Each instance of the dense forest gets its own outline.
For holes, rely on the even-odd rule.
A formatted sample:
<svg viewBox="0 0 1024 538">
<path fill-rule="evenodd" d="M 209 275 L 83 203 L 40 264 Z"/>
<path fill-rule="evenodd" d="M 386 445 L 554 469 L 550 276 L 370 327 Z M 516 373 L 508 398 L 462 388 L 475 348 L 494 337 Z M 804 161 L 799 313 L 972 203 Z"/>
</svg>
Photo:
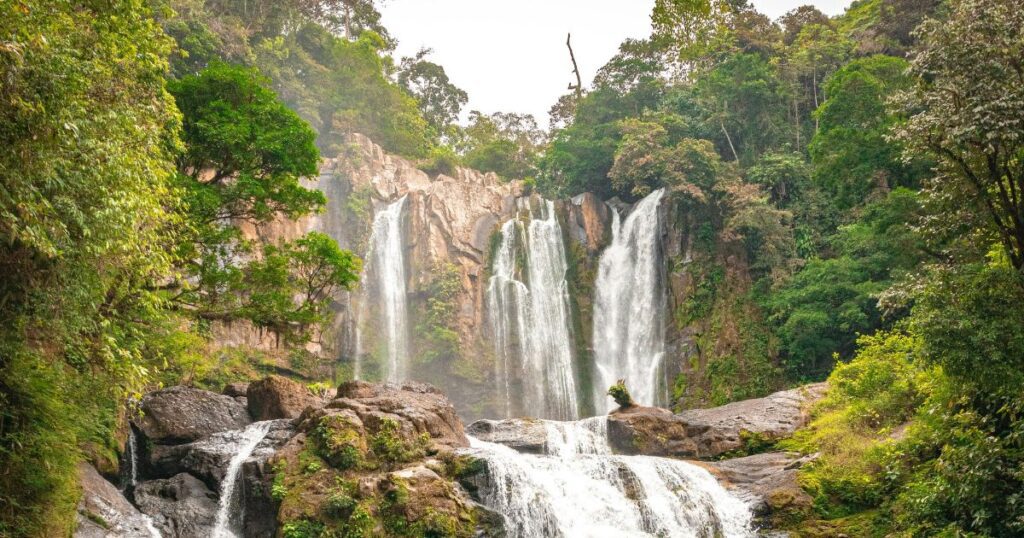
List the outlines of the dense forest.
<svg viewBox="0 0 1024 538">
<path fill-rule="evenodd" d="M 245 319 L 299 350 L 328 321 L 331 296 L 357 286 L 363 261 L 318 231 L 281 244 L 259 244 L 243 228 L 321 212 L 327 198 L 301 181 L 318 173 L 321 158 L 345 152 L 345 136 L 357 132 L 436 175 L 464 166 L 525 183 L 550 200 L 588 192 L 632 203 L 663 187 L 679 211 L 698 216 L 694 236 L 722 255 L 691 268 L 700 291 L 671 315 L 677 323 L 706 318 L 726 293 L 731 306 L 714 311 L 740 327 L 729 348 L 710 358 L 704 379 L 677 379 L 673 404 L 684 409 L 691 400 L 720 404 L 818 380 L 831 386 L 809 424 L 781 446 L 818 457 L 800 470 L 800 483 L 814 500 L 813 513 L 791 525 L 798 536 L 1024 536 L 1024 9 L 1014 0 L 857 0 L 837 18 L 805 5 L 773 22 L 742 0 L 656 0 L 650 38 L 626 41 L 588 86 L 569 91 L 551 109 L 549 130 L 527 114 L 466 112 L 467 95 L 425 51 L 400 59 L 374 0 L 10 0 L 0 5 L 0 464 L 0 536 L 67 536 L 74 528 L 78 462 L 116 468 L 127 418 L 146 389 L 183 383 L 220 385 L 247 371 L 203 352 L 211 323 Z M 750 281 L 739 290 L 723 286 L 724 259 L 737 256 L 749 267 Z"/>
</svg>

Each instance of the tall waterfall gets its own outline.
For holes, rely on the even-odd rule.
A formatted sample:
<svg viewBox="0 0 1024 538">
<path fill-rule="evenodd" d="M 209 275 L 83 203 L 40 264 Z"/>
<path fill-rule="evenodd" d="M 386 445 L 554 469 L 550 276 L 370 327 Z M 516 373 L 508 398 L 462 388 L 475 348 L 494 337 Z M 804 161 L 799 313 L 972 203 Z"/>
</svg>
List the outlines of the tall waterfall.
<svg viewBox="0 0 1024 538">
<path fill-rule="evenodd" d="M 508 221 L 501 227 L 501 241 L 495 254 L 487 290 L 487 309 L 495 351 L 495 374 L 497 394 L 507 418 L 518 412 L 530 416 L 566 420 L 578 418 L 579 409 L 573 362 L 573 342 L 570 327 L 571 318 L 566 277 L 567 266 L 561 229 L 551 201 L 544 200 L 538 218 L 532 215 L 525 226 L 517 217 Z M 513 379 L 521 389 L 517 391 L 512 390 Z"/>
<path fill-rule="evenodd" d="M 212 534 L 212 538 L 237 538 L 241 535 L 237 531 L 239 515 L 236 509 L 238 505 L 235 492 L 242 465 L 267 434 L 273 421 L 265 421 L 252 424 L 242 431 L 238 441 L 237 450 L 231 459 L 222 481 L 217 516 Z"/>
<path fill-rule="evenodd" d="M 488 464 L 488 482 L 480 492 L 485 505 L 504 516 L 508 535 L 517 538 L 562 537 L 689 537 L 712 538 L 722 536 L 732 538 L 753 536 L 751 512 L 747 504 L 729 493 L 703 468 L 681 461 L 645 456 L 613 456 L 607 442 L 607 417 L 596 417 L 582 421 L 564 423 L 546 422 L 548 455 L 521 454 L 507 447 L 470 438 L 472 450 Z"/>
<path fill-rule="evenodd" d="M 387 381 L 403 381 L 408 378 L 409 358 L 408 309 L 406 287 L 406 267 L 403 236 L 403 216 L 407 195 L 380 210 L 374 217 L 367 256 L 368 264 L 364 273 L 364 281 L 369 278 L 374 289 L 373 298 L 364 296 L 356 333 L 355 379 L 361 379 L 363 375 L 362 356 L 364 352 L 363 324 L 368 322 L 368 312 L 373 311 L 372 319 L 377 320 L 377 328 L 383 332 L 377 335 L 378 339 L 384 339 L 386 354 L 383 376 Z"/>
<path fill-rule="evenodd" d="M 664 271 L 662 265 L 659 208 L 665 189 L 660 189 L 641 199 L 623 223 L 617 211 L 613 211 L 612 241 L 600 258 L 596 286 L 593 321 L 593 342 L 596 368 L 594 401 L 597 411 L 610 409 L 610 401 L 604 392 L 619 379 L 624 379 L 635 400 L 643 405 L 665 405 L 667 401 L 667 386 L 663 378 L 662 366 L 665 328 L 664 313 L 665 308 Z"/>
</svg>

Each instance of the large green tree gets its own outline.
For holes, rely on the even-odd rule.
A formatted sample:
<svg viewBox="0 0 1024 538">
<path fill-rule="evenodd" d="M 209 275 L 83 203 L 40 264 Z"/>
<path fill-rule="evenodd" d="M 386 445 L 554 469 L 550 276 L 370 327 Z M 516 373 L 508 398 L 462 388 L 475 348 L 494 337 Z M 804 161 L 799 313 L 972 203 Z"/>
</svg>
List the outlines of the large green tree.
<svg viewBox="0 0 1024 538">
<path fill-rule="evenodd" d="M 179 254 L 185 279 L 177 283 L 173 301 L 189 313 L 210 320 L 248 319 L 289 338 L 307 338 L 306 328 L 319 320 L 334 289 L 355 283 L 361 264 L 351 253 L 339 250 L 330 238 L 314 233 L 291 244 L 266 246 L 261 253 L 254 253 L 252 243 L 242 232 L 241 225 L 265 225 L 278 218 L 294 219 L 321 209 L 326 200 L 321 192 L 303 187 L 299 179 L 317 174 L 320 155 L 314 143 L 315 133 L 267 87 L 267 81 L 253 69 L 215 63 L 198 74 L 170 83 L 170 90 L 183 114 L 182 138 L 186 146 L 178 158 L 179 183 L 187 208 Z"/>
</svg>

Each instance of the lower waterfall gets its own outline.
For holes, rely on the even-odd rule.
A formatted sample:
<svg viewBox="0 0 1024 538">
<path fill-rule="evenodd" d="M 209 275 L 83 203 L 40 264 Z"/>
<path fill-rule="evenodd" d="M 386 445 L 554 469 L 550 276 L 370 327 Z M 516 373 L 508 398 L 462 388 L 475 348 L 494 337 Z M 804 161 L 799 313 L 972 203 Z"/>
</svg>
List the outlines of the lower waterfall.
<svg viewBox="0 0 1024 538">
<path fill-rule="evenodd" d="M 504 416 L 509 417 L 518 414 L 561 420 L 571 420 L 580 417 L 573 362 L 573 342 L 570 326 L 571 317 L 566 277 L 567 265 L 561 229 L 551 201 L 543 200 L 539 218 L 535 218 L 531 209 L 528 225 L 516 218 L 510 219 L 501 227 L 501 241 L 495 253 L 487 293 L 487 310 L 495 351 L 495 381 Z M 513 378 L 519 381 L 521 389 L 514 392 L 511 387 Z"/>
<path fill-rule="evenodd" d="M 613 210 L 612 241 L 601 256 L 595 287 L 593 326 L 593 342 L 596 371 L 594 390 L 595 409 L 599 412 L 611 409 L 611 403 L 605 392 L 619 379 L 624 379 L 635 400 L 642 405 L 667 405 L 667 384 L 663 378 L 662 363 L 664 351 L 665 311 L 664 272 L 661 253 L 661 225 L 658 211 L 665 189 L 659 189 L 638 202 L 623 223 L 618 212 Z"/>
<path fill-rule="evenodd" d="M 237 451 L 231 459 L 222 481 L 217 514 L 212 534 L 212 538 L 239 538 L 241 534 L 236 532 L 241 514 L 237 509 L 238 504 L 235 493 L 242 465 L 266 436 L 273 421 L 265 421 L 252 424 L 241 432 Z"/>
<path fill-rule="evenodd" d="M 706 469 L 682 461 L 646 456 L 612 456 L 607 440 L 607 418 L 602 416 L 575 422 L 545 422 L 547 437 L 546 455 L 521 454 L 508 447 L 470 438 L 472 453 L 488 462 L 488 479 L 480 494 L 485 505 L 504 517 L 508 536 L 518 538 L 563 537 L 567 538 L 632 537 L 654 537 L 737 538 L 754 536 L 751 511 L 746 503 L 725 490 Z"/>
</svg>

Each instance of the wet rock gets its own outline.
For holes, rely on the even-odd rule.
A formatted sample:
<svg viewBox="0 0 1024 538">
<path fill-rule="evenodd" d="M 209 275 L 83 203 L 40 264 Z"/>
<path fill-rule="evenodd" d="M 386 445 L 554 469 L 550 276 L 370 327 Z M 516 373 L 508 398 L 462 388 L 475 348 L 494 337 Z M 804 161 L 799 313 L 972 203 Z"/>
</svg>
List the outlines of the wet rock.
<svg viewBox="0 0 1024 538">
<path fill-rule="evenodd" d="M 372 384 L 360 381 L 350 381 L 341 385 L 338 390 L 338 398 L 328 403 L 326 409 L 351 410 L 368 430 L 377 431 L 383 419 L 391 419 L 398 423 L 403 437 L 409 439 L 428 434 L 434 448 L 456 448 L 469 446 L 462 423 L 448 399 L 436 388 L 428 384 L 411 382 L 400 384 Z"/>
<path fill-rule="evenodd" d="M 322 404 L 322 400 L 311 393 L 304 385 L 281 376 L 273 375 L 250 384 L 247 389 L 248 409 L 254 420 L 294 419 L 300 416 L 307 406 L 317 406 Z"/>
<path fill-rule="evenodd" d="M 201 480 L 187 473 L 181 473 L 169 479 L 161 479 L 144 482 L 136 487 L 134 495 L 140 510 L 151 517 L 155 526 L 165 538 L 206 538 L 210 536 L 215 524 L 218 505 L 217 494 L 210 490 Z"/>
<path fill-rule="evenodd" d="M 755 455 L 702 464 L 719 478 L 727 488 L 740 491 L 741 496 L 751 501 L 754 512 L 775 526 L 801 519 L 811 510 L 813 500 L 800 486 L 797 480 L 797 474 L 800 467 L 813 459 L 813 457 L 801 457 L 798 453 L 770 452 Z"/>
<path fill-rule="evenodd" d="M 77 509 L 77 527 L 73 535 L 74 538 L 152 538 L 153 534 L 148 530 L 146 517 L 128 501 L 116 487 L 104 478 L 90 464 L 82 463 L 79 467 L 79 479 L 82 490 L 82 496 Z"/>
<path fill-rule="evenodd" d="M 787 437 L 808 421 L 808 406 L 824 394 L 825 384 L 821 383 L 776 393 L 763 398 L 740 401 L 713 408 L 689 410 L 675 415 L 662 408 L 638 407 L 616 411 L 609 415 L 609 441 L 615 451 L 619 453 L 688 458 L 713 458 L 730 452 L 747 450 L 749 442 L 770 443 Z"/>
<path fill-rule="evenodd" d="M 634 406 L 629 408 L 616 410 L 608 416 L 608 436 L 609 444 L 616 453 L 631 455 L 644 455 L 685 458 L 702 457 L 701 449 L 695 438 L 702 431 L 692 427 L 666 409 L 640 406 Z"/>
<path fill-rule="evenodd" d="M 232 397 L 190 387 L 178 386 L 146 394 L 141 403 L 142 417 L 134 421 L 135 426 L 152 442 L 165 445 L 188 443 L 208 436 L 218 432 L 243 428 L 252 422 L 247 410 Z"/>
<path fill-rule="evenodd" d="M 466 429 L 466 433 L 482 441 L 500 444 L 507 446 L 523 453 L 544 454 L 546 450 L 547 438 L 547 431 L 542 421 L 534 419 L 506 419 L 504 420 L 480 420 L 472 423 Z"/>
<path fill-rule="evenodd" d="M 587 192 L 572 198 L 569 206 L 568 221 L 569 233 L 572 238 L 586 247 L 588 252 L 596 255 L 605 245 L 611 221 L 611 213 L 608 206 L 595 194 Z"/>
<path fill-rule="evenodd" d="M 200 441 L 174 447 L 176 453 L 181 454 L 181 458 L 174 467 L 180 472 L 187 472 L 200 479 L 213 491 L 219 491 L 231 460 L 237 452 L 242 430 L 235 430 L 226 432 L 220 432 Z M 263 438 L 254 450 L 247 462 L 266 462 L 295 432 L 290 420 L 275 420 L 271 425 L 267 436 Z"/>
</svg>

